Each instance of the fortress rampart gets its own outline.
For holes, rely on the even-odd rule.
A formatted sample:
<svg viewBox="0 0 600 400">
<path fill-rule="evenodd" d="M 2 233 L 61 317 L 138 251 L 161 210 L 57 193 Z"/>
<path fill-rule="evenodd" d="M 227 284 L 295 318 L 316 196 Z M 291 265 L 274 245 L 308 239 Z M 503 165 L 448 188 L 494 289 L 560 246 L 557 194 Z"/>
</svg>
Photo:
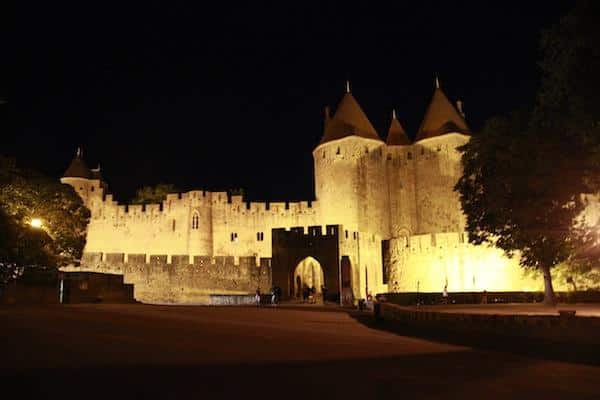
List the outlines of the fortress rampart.
<svg viewBox="0 0 600 400">
<path fill-rule="evenodd" d="M 271 258 L 240 257 L 236 260 L 233 256 L 194 256 L 191 260 L 188 255 L 171 255 L 171 262 L 167 262 L 167 255 L 160 255 L 109 253 L 85 253 L 80 267 L 62 269 L 66 272 L 77 271 L 98 272 L 123 275 L 124 283 L 134 284 L 134 298 L 139 301 L 150 303 L 188 303 L 209 304 L 209 294 L 243 294 L 252 293 L 258 288 L 263 292 L 269 292 L 271 287 Z"/>
<path fill-rule="evenodd" d="M 271 257 L 271 228 L 278 227 L 304 226 L 316 224 L 318 219 L 318 206 L 310 201 L 294 202 L 244 202 L 241 196 L 231 196 L 226 192 L 189 191 L 185 193 L 171 194 L 160 204 L 132 205 L 119 205 L 109 193 L 103 200 L 100 190 L 95 198 L 89 198 L 88 203 L 92 211 L 92 218 L 89 225 L 86 252 L 121 253 L 128 254 L 153 253 L 166 254 L 169 260 L 172 254 L 186 254 L 191 257 L 204 254 L 228 254 L 236 257 L 243 256 Z"/>
<path fill-rule="evenodd" d="M 388 286 L 390 292 L 442 292 L 445 285 L 448 284 L 448 291 L 461 292 L 504 291 L 537 291 L 543 289 L 543 281 L 535 274 L 520 267 L 518 257 L 508 258 L 499 249 L 486 245 L 477 246 L 469 244 L 466 232 L 448 232 L 442 233 L 415 235 L 405 238 L 397 238 L 389 240 L 389 251 L 386 268 L 389 274 Z M 555 288 L 567 288 L 565 282 L 555 282 Z"/>
</svg>

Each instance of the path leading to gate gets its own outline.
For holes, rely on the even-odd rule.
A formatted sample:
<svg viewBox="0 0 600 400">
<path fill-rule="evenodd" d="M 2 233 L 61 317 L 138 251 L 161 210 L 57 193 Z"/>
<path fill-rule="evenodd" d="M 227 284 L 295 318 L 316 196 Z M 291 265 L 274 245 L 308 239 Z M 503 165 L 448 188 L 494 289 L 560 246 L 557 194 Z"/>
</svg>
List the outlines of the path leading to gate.
<svg viewBox="0 0 600 400">
<path fill-rule="evenodd" d="M 326 396 L 353 398 L 381 398 L 390 396 L 428 398 L 500 398 L 598 398 L 600 394 L 600 367 L 535 359 L 503 353 L 478 350 L 406 337 L 366 327 L 344 312 L 324 312 L 308 309 L 221 307 L 189 307 L 134 305 L 66 305 L 68 306 L 0 307 L 0 378 L 4 390 L 18 390 L 22 397 L 55 398 L 228 398 L 236 397 L 319 398 Z"/>
</svg>

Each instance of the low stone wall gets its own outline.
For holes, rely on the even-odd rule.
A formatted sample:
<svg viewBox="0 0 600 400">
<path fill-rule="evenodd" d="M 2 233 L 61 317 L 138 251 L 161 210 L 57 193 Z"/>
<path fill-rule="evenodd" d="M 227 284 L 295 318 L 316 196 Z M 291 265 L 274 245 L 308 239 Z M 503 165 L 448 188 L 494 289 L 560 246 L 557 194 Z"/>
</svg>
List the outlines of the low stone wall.
<svg viewBox="0 0 600 400">
<path fill-rule="evenodd" d="M 513 291 L 511 292 L 450 292 L 448 298 L 448 303 L 453 304 L 476 304 L 487 303 L 491 304 L 510 303 L 541 303 L 544 298 L 544 292 L 521 292 Z M 430 293 L 405 292 L 403 293 L 384 293 L 376 295 L 378 299 L 385 298 L 386 302 L 404 306 L 420 304 L 425 305 L 432 305 L 441 304 L 443 300 L 441 292 Z M 558 303 L 600 303 L 600 291 L 587 290 L 585 291 L 555 292 Z"/>
<path fill-rule="evenodd" d="M 12 282 L 4 287 L 0 287 L 0 304 L 59 304 L 58 286 L 57 284 L 49 285 L 35 285 L 18 282 Z"/>
<path fill-rule="evenodd" d="M 600 346 L 600 337 L 594 333 L 600 331 L 600 318 L 568 315 L 512 315 L 453 313 L 430 311 L 423 311 L 388 303 L 378 303 L 376 309 L 376 316 L 386 321 L 391 321 L 408 327 L 437 332 L 463 333 L 472 336 L 484 336 L 508 338 L 516 338 L 539 339 L 554 343 Z"/>
<path fill-rule="evenodd" d="M 128 254 L 126 258 L 123 254 L 107 254 L 103 257 L 97 253 L 86 253 L 82 259 L 81 266 L 61 269 L 66 272 L 81 271 L 123 275 L 124 284 L 134 284 L 134 299 L 147 303 L 176 304 L 212 304 L 211 295 L 253 295 L 258 287 L 263 292 L 269 292 L 272 285 L 270 259 L 262 258 L 257 266 L 256 257 L 239 257 L 239 262 L 235 265 L 233 257 L 219 257 L 197 256 L 192 260 L 186 255 L 172 255 L 171 263 L 167 263 L 167 255 L 158 255 Z"/>
<path fill-rule="evenodd" d="M 123 276 L 111 274 L 86 272 L 61 272 L 59 275 L 63 285 L 62 302 L 74 304 L 79 303 L 133 303 L 133 285 L 123 283 Z"/>
<path fill-rule="evenodd" d="M 250 294 L 246 295 L 226 295 L 216 294 L 209 296 L 210 301 L 210 305 L 216 305 L 220 306 L 229 305 L 255 305 L 255 296 Z"/>
</svg>

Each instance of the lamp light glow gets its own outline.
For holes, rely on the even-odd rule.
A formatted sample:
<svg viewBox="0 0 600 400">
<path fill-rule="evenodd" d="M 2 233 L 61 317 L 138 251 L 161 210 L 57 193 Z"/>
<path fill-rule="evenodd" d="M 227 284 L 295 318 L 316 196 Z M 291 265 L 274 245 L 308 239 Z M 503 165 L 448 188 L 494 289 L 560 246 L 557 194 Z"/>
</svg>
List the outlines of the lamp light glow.
<svg viewBox="0 0 600 400">
<path fill-rule="evenodd" d="M 38 218 L 33 218 L 32 220 L 31 218 L 30 225 L 34 228 L 41 228 L 43 224 L 42 225 L 42 220 Z"/>
</svg>

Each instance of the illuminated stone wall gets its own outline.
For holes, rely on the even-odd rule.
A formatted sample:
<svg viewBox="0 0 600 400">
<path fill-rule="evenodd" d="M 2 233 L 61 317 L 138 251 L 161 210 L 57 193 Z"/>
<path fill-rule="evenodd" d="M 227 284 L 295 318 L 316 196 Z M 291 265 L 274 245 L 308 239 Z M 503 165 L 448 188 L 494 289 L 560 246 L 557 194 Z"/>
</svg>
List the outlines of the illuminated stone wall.
<svg viewBox="0 0 600 400">
<path fill-rule="evenodd" d="M 262 257 L 257 264 L 255 257 L 240 257 L 237 261 L 232 257 L 221 257 L 197 256 L 191 259 L 186 255 L 173 255 L 171 262 L 166 262 L 166 255 L 129 254 L 126 258 L 124 253 L 86 253 L 80 268 L 65 268 L 64 271 L 82 271 L 110 273 L 123 275 L 124 283 L 134 284 L 134 298 L 139 301 L 149 303 L 180 303 L 209 304 L 209 294 L 242 294 L 253 293 L 258 288 L 265 293 L 269 292 L 271 287 L 271 259 Z"/>
<path fill-rule="evenodd" d="M 317 204 L 307 202 L 287 203 L 243 203 L 241 196 L 229 196 L 224 192 L 212 192 L 194 191 L 178 194 L 169 194 L 163 204 L 133 205 L 120 205 L 108 194 L 103 201 L 101 191 L 97 191 L 93 196 L 89 196 L 86 201 L 92 212 L 85 249 L 85 253 L 166 254 L 169 260 L 173 254 L 185 254 L 191 257 L 204 254 L 212 255 L 219 254 L 237 257 L 244 256 L 271 257 L 271 229 L 283 227 L 317 225 Z M 198 222 L 194 223 L 195 215 Z"/>
<path fill-rule="evenodd" d="M 417 230 L 417 214 L 415 168 L 415 150 L 414 146 L 388 146 L 386 149 L 386 157 L 385 166 L 387 178 L 387 187 L 390 194 L 389 204 L 391 212 L 389 217 L 390 225 L 390 237 L 406 237 Z"/>
<path fill-rule="evenodd" d="M 385 191 L 385 178 L 381 176 L 382 169 L 378 167 L 377 157 L 381 157 L 383 142 L 351 136 L 320 145 L 313 152 L 315 167 L 315 192 L 319 205 L 319 212 L 320 224 L 327 225 L 344 225 L 347 230 L 356 231 L 368 226 L 375 231 L 382 230 L 388 215 L 385 201 L 380 194 Z M 368 217 L 375 217 L 371 221 Z M 376 189 L 372 190 L 375 185 Z"/>
<path fill-rule="evenodd" d="M 484 245 L 477 246 L 467 243 L 467 232 L 463 233 L 442 233 L 411 236 L 408 240 L 402 239 L 391 239 L 391 243 L 389 288 L 390 292 L 441 292 L 447 282 L 449 292 L 514 291 L 543 291 L 543 281 L 538 272 L 520 268 L 518 256 L 508 259 L 501 250 Z M 568 286 L 564 280 L 554 279 L 553 283 L 556 290 L 569 290 Z"/>
<path fill-rule="evenodd" d="M 460 205 L 458 193 L 452 190 L 462 174 L 460 160 L 461 154 L 455 149 L 468 141 L 468 136 L 457 134 L 448 134 L 439 137 L 435 137 L 418 142 L 413 146 L 414 150 L 413 154 L 415 170 L 417 224 L 415 228 L 414 234 L 443 232 L 459 232 L 464 229 L 465 221 Z"/>
</svg>

